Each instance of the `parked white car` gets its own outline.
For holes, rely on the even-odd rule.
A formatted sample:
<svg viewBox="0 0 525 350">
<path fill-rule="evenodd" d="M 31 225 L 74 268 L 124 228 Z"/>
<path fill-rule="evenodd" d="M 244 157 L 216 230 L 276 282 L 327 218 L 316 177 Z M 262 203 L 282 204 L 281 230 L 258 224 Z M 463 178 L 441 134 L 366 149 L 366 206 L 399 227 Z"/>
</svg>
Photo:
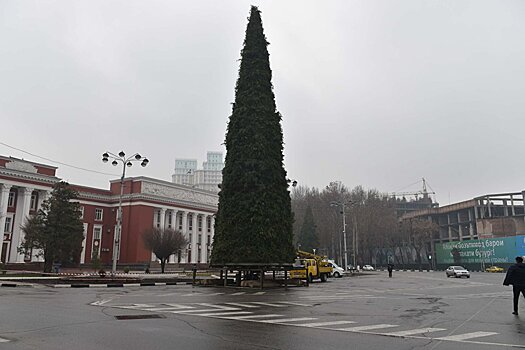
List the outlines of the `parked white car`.
<svg viewBox="0 0 525 350">
<path fill-rule="evenodd" d="M 346 273 L 343 268 L 342 268 L 336 264 L 333 260 L 328 260 L 328 261 L 331 265 L 333 269 L 332 276 L 338 278 L 343 277 Z"/>
<path fill-rule="evenodd" d="M 369 265 L 363 265 L 362 270 L 365 271 L 373 271 L 375 270 L 373 266 Z"/>
<path fill-rule="evenodd" d="M 468 278 L 470 278 L 470 273 L 468 270 L 461 266 L 449 266 L 446 271 L 446 274 L 447 278 L 453 276 L 457 278 L 460 278 L 464 276 Z"/>
</svg>

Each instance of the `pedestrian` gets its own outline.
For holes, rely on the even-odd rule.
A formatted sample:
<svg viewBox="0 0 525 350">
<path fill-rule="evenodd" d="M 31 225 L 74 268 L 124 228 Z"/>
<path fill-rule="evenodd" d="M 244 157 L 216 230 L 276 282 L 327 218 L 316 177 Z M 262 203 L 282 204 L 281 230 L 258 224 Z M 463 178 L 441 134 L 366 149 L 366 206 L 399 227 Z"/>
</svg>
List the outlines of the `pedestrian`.
<svg viewBox="0 0 525 350">
<path fill-rule="evenodd" d="M 515 258 L 516 264 L 512 265 L 507 271 L 505 279 L 503 283 L 504 286 L 513 285 L 513 307 L 514 309 L 513 314 L 518 316 L 518 302 L 520 293 L 525 297 L 525 266 L 523 257 L 519 256 Z"/>
<path fill-rule="evenodd" d="M 393 264 L 389 263 L 391 264 L 388 264 L 387 268 L 389 275 L 390 279 L 392 276 L 393 268 Z"/>
</svg>

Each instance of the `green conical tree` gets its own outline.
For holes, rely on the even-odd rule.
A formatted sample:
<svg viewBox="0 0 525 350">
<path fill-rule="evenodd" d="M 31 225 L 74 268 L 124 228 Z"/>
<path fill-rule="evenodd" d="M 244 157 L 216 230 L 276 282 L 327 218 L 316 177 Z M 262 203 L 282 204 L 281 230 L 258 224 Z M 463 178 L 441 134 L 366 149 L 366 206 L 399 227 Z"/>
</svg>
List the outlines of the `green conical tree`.
<svg viewBox="0 0 525 350">
<path fill-rule="evenodd" d="M 316 227 L 314 219 L 312 210 L 309 204 L 306 210 L 304 219 L 298 239 L 298 243 L 301 245 L 300 249 L 308 252 L 312 252 L 314 248 L 319 249 L 319 240 L 316 231 Z"/>
<path fill-rule="evenodd" d="M 236 88 L 235 102 L 229 121 L 225 144 L 227 151 L 217 213 L 213 249 L 211 259 L 213 265 L 229 263 L 283 263 L 293 261 L 294 255 L 292 224 L 293 217 L 286 173 L 283 166 L 283 135 L 281 125 L 281 115 L 277 112 L 274 98 L 266 39 L 263 30 L 260 13 L 257 7 L 252 7 L 241 57 L 241 61 Z"/>
</svg>

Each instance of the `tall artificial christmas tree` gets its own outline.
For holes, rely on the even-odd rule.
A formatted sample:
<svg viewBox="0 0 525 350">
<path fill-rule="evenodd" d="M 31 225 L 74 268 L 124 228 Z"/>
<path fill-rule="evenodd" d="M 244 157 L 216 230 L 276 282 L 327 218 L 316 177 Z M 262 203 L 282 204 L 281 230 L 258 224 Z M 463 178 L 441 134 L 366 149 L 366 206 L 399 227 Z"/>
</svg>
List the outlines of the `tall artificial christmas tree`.
<svg viewBox="0 0 525 350">
<path fill-rule="evenodd" d="M 227 152 L 220 193 L 211 261 L 213 265 L 232 263 L 252 263 L 256 264 L 275 263 L 287 263 L 293 261 L 294 255 L 292 224 L 293 217 L 286 173 L 283 166 L 283 134 L 281 126 L 281 114 L 277 112 L 274 98 L 266 39 L 263 30 L 260 13 L 257 7 L 252 7 L 246 31 L 244 46 L 241 52 L 241 62 L 236 87 L 235 101 L 229 121 L 225 144 Z"/>
</svg>

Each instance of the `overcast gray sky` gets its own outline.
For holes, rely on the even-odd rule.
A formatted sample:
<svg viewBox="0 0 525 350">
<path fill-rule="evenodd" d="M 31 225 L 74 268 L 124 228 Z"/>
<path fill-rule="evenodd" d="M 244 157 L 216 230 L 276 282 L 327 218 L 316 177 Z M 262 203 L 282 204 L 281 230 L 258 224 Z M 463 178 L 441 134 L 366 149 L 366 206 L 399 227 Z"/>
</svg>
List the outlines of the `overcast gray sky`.
<svg viewBox="0 0 525 350">
<path fill-rule="evenodd" d="M 250 4 L 259 5 L 268 42 L 277 106 L 283 117 L 285 144 L 285 165 L 290 177 L 303 185 L 321 187 L 336 179 L 350 187 L 361 185 L 387 192 L 417 190 L 419 185 L 409 186 L 425 176 L 442 205 L 484 194 L 525 189 L 524 131 L 525 127 L 525 1 L 475 0 L 248 1 L 92 1 L 5 1 L 0 1 L 0 110 L 2 130 L 1 142 L 50 159 L 116 176 L 89 173 L 60 165 L 58 175 L 71 183 L 108 188 L 108 180 L 118 177 L 120 170 L 100 162 L 103 151 L 140 152 L 152 161 L 146 169 L 136 165 L 128 171 L 130 175 L 144 175 L 170 181 L 175 158 L 196 158 L 202 163 L 207 151 L 224 150 L 222 145 L 230 112 Z M 0 144 L 0 153 L 48 164 L 54 164 Z"/>
</svg>

